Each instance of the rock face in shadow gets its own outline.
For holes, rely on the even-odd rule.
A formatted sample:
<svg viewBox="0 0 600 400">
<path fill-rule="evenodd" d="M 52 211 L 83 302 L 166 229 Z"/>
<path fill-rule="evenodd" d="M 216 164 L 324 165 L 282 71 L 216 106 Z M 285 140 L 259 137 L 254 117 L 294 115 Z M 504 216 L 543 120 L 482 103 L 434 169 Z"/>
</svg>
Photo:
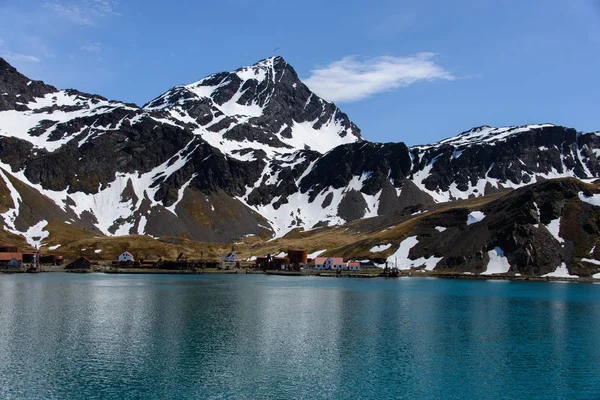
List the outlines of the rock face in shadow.
<svg viewBox="0 0 600 400">
<path fill-rule="evenodd" d="M 398 239 L 398 243 L 389 252 L 395 251 L 401 241 L 408 237 L 416 236 L 417 244 L 410 249 L 407 264 L 417 268 L 425 266 L 425 259 L 432 257 L 442 258 L 435 264 L 435 271 L 482 274 L 489 270 L 490 252 L 500 249 L 511 268 L 505 273 L 512 275 L 542 276 L 553 272 L 564 263 L 570 274 L 588 278 L 600 270 L 593 260 L 600 260 L 600 251 L 598 247 L 600 228 L 600 207 L 592 204 L 594 198 L 600 201 L 600 187 L 583 183 L 575 179 L 558 179 L 531 185 L 511 192 L 482 206 L 468 209 L 458 206 L 430 212 L 416 218 L 411 229 Z M 478 222 L 468 224 L 469 214 L 475 211 L 481 212 L 484 217 Z"/>
</svg>

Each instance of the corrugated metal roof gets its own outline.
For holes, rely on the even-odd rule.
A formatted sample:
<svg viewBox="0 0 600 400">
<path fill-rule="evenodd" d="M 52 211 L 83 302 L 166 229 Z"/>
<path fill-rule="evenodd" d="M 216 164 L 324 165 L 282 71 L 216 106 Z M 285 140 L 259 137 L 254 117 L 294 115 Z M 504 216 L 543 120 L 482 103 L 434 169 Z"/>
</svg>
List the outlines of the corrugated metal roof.
<svg viewBox="0 0 600 400">
<path fill-rule="evenodd" d="M 15 258 L 20 261 L 22 261 L 22 253 L 4 252 L 0 252 L 0 261 L 9 261 Z"/>
<path fill-rule="evenodd" d="M 321 265 L 325 264 L 326 260 L 331 259 L 334 265 L 343 265 L 344 263 L 343 258 L 327 257 L 316 257 L 314 263 L 315 261 L 315 265 Z"/>
</svg>

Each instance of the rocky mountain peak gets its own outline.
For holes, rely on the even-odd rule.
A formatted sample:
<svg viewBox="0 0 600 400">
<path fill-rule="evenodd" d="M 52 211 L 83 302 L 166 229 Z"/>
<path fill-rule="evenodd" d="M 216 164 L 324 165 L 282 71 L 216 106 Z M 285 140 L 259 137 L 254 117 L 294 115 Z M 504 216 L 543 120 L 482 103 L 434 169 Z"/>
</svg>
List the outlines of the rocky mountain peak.
<svg viewBox="0 0 600 400">
<path fill-rule="evenodd" d="M 288 71 L 292 71 L 295 75 L 295 72 L 291 66 L 280 56 L 276 56 L 263 59 L 250 66 L 242 67 L 234 71 L 234 72 L 239 74 L 252 73 L 255 75 L 259 75 L 262 73 L 272 74 L 275 75 L 283 73 L 287 70 Z"/>
<path fill-rule="evenodd" d="M 167 111 L 175 122 L 194 125 L 194 130 L 212 145 L 231 155 L 250 149 L 259 150 L 270 157 L 276 153 L 286 153 L 306 149 L 324 153 L 339 145 L 362 141 L 359 128 L 340 110 L 333 104 L 315 95 L 299 78 L 293 67 L 280 56 L 261 60 L 250 66 L 240 68 L 233 71 L 216 73 L 191 84 L 175 87 L 144 106 L 146 111 Z"/>
<path fill-rule="evenodd" d="M 57 91 L 55 87 L 48 85 L 41 81 L 33 81 L 21 73 L 4 59 L 0 57 L 0 111 L 9 110 L 14 110 L 23 111 L 28 109 L 26 104 L 34 99 L 45 95 Z"/>
</svg>

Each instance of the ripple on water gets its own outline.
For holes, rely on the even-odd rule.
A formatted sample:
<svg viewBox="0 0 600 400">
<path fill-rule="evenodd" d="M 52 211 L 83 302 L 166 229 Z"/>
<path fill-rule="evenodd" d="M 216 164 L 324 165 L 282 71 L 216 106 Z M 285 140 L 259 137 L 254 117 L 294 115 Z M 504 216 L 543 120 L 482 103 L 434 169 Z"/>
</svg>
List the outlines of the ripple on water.
<svg viewBox="0 0 600 400">
<path fill-rule="evenodd" d="M 592 398 L 600 392 L 600 287 L 594 285 L 425 279 L 367 280 L 253 276 L 129 276 L 44 274 L 33 276 L 0 276 L 0 397 L 7 398 L 312 398 Z"/>
</svg>

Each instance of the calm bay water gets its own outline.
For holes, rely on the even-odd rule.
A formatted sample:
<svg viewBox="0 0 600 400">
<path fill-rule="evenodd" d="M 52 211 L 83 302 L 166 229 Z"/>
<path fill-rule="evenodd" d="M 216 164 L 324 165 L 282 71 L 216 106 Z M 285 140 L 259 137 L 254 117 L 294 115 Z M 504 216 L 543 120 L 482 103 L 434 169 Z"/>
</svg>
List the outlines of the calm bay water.
<svg viewBox="0 0 600 400">
<path fill-rule="evenodd" d="M 104 398 L 332 398 L 339 399 L 362 398 L 462 398 L 600 398 L 600 285 L 452 280 L 411 278 L 391 279 L 361 279 L 307 278 L 252 275 L 204 275 L 196 276 L 162 275 L 42 274 L 0 276 L 0 398 L 50 398 L 73 399 Z"/>
</svg>

